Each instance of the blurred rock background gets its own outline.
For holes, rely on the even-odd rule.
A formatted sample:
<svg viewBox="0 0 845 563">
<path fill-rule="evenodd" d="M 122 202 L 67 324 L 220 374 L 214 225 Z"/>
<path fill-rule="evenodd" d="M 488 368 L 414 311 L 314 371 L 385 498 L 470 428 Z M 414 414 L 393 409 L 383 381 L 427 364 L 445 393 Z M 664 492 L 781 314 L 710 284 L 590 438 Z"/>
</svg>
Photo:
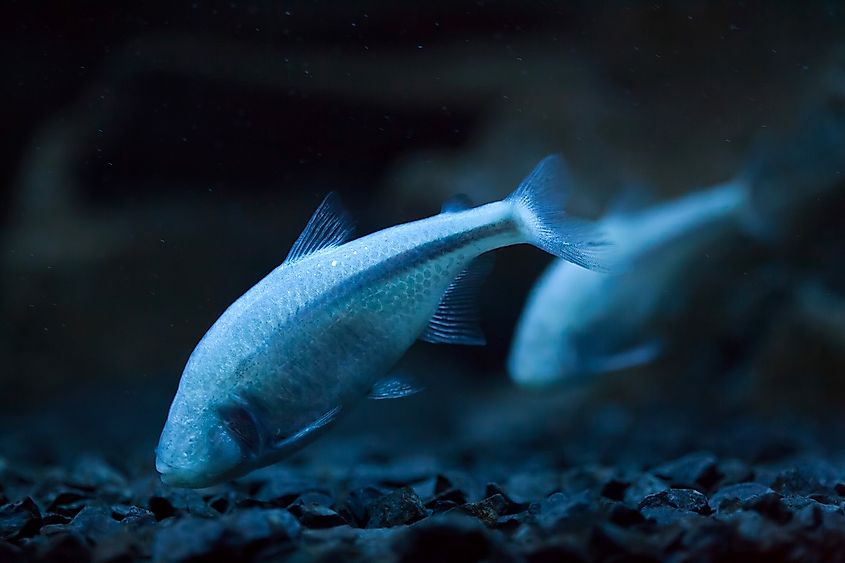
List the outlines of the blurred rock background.
<svg viewBox="0 0 845 563">
<path fill-rule="evenodd" d="M 3 438 L 30 456 L 55 456 L 57 432 L 68 431 L 67 448 L 138 448 L 146 460 L 187 357 L 202 334 L 228 304 L 280 262 L 324 193 L 337 189 L 365 232 L 438 212 L 441 201 L 459 191 L 482 203 L 505 195 L 545 153 L 562 151 L 573 169 L 572 212 L 595 218 L 632 185 L 644 186 L 655 200 L 723 181 L 742 168 L 755 141 L 788 136 L 810 104 L 834 100 L 845 12 L 838 3 L 589 3 L 511 2 L 343 3 L 253 2 L 78 6 L 13 2 L 0 25 L 4 74 L 2 193 L 2 269 L 0 402 L 7 430 Z M 676 330 L 683 336 L 663 362 L 569 390 L 548 400 L 510 389 L 503 368 L 512 330 L 527 291 L 550 258 L 527 247 L 502 250 L 484 294 L 484 326 L 490 344 L 481 350 L 418 345 L 406 359 L 431 391 L 404 407 L 368 405 L 346 429 L 380 431 L 388 419 L 413 425 L 420 412 L 437 413 L 427 432 L 439 441 L 475 408 L 511 430 L 477 421 L 498 440 L 544 434 L 523 417 L 560 421 L 551 431 L 569 433 L 580 413 L 612 411 L 615 405 L 703 406 L 756 411 L 783 421 L 785 411 L 833 425 L 841 407 L 845 300 L 842 262 L 842 198 L 829 197 L 803 214 L 774 247 L 744 240 L 710 253 L 688 277 L 698 290 Z"/>
</svg>

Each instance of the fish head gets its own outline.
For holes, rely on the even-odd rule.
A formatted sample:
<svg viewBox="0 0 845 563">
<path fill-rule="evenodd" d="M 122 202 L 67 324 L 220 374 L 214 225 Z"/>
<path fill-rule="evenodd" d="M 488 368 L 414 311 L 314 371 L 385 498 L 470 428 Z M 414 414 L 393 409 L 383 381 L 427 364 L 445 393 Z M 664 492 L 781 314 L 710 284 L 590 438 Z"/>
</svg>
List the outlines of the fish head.
<svg viewBox="0 0 845 563">
<path fill-rule="evenodd" d="M 163 483 L 179 487 L 198 488 L 209 486 L 244 473 L 249 469 L 250 454 L 242 436 L 238 435 L 230 422 L 222 415 L 220 410 L 212 405 L 194 405 L 177 394 L 156 449 L 156 468 Z"/>
<path fill-rule="evenodd" d="M 313 439 L 326 426 L 334 420 L 339 408 L 333 409 L 315 419 L 304 405 L 291 404 L 279 406 L 280 415 L 270 418 L 266 406 L 254 396 L 234 395 L 197 404 L 177 392 L 156 451 L 156 468 L 164 483 L 181 487 L 200 488 L 241 476 L 254 469 L 274 463 L 298 450 Z"/>
<path fill-rule="evenodd" d="M 580 370 L 580 357 L 575 341 L 566 334 L 553 338 L 523 338 L 518 345 L 513 347 L 508 362 L 509 373 L 514 381 L 524 387 L 541 387 L 553 384 L 575 376 Z"/>
</svg>

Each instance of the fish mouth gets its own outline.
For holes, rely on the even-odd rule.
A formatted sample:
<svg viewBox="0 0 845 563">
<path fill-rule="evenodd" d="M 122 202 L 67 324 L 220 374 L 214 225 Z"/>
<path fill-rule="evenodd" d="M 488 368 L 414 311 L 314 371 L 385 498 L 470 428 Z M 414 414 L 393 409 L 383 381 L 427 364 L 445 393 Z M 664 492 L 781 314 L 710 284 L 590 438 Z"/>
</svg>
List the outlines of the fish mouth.
<svg viewBox="0 0 845 563">
<path fill-rule="evenodd" d="M 185 472 L 174 466 L 160 460 L 156 460 L 155 466 L 160 478 L 161 482 L 166 485 L 178 487 L 196 488 L 206 486 L 198 481 L 195 476 Z"/>
<path fill-rule="evenodd" d="M 166 484 L 179 486 L 184 479 L 180 479 L 180 472 L 178 468 L 168 463 L 163 461 L 158 457 L 155 462 L 155 468 L 160 477 L 161 481 Z"/>
<path fill-rule="evenodd" d="M 160 477 L 162 483 L 169 485 L 182 487 L 191 486 L 194 480 L 191 476 L 182 469 L 166 462 L 157 457 L 155 464 L 155 468 Z"/>
<path fill-rule="evenodd" d="M 163 461 L 157 457 L 155 463 L 155 467 L 157 472 L 163 477 L 169 474 L 174 472 L 175 468 L 171 465 Z"/>
<path fill-rule="evenodd" d="M 236 477 L 245 471 L 239 467 L 233 467 L 225 471 L 219 471 L 215 472 L 207 471 L 198 471 L 192 468 L 181 467 L 177 465 L 173 465 L 157 458 L 155 463 L 155 467 L 161 481 L 165 485 L 182 488 L 198 489 L 210 487 L 230 478 Z"/>
</svg>

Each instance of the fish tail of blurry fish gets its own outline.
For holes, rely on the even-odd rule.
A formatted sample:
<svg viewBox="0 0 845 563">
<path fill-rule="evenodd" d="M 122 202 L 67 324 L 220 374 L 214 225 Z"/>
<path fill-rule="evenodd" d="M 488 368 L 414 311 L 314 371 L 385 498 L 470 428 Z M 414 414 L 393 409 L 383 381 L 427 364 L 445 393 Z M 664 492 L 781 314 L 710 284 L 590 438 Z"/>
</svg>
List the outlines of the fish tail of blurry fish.
<svg viewBox="0 0 845 563">
<path fill-rule="evenodd" d="M 596 226 L 587 221 L 570 218 L 564 212 L 565 190 L 569 182 L 563 159 L 555 154 L 543 159 L 507 199 L 515 204 L 521 227 L 531 243 L 551 254 L 590 270 L 604 271 L 608 270 L 607 257 L 602 254 L 610 245 Z"/>
</svg>

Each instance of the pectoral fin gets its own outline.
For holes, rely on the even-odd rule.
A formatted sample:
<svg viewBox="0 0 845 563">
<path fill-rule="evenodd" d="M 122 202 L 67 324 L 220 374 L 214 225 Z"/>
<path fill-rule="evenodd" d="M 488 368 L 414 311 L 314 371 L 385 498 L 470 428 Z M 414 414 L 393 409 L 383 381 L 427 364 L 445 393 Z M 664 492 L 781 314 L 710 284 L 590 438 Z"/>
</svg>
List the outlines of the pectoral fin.
<svg viewBox="0 0 845 563">
<path fill-rule="evenodd" d="M 591 361 L 589 365 L 589 371 L 593 373 L 602 373 L 627 369 L 652 362 L 659 356 L 662 351 L 662 345 L 660 341 L 655 339 L 644 344 L 623 351 L 616 354 Z"/>
<path fill-rule="evenodd" d="M 295 433 L 278 441 L 274 444 L 274 448 L 282 448 L 293 444 L 300 441 L 333 422 L 337 418 L 341 411 L 341 405 L 333 408 L 302 429 Z"/>
<path fill-rule="evenodd" d="M 487 342 L 479 325 L 479 315 L 477 305 L 477 295 L 484 280 L 492 268 L 493 260 L 492 254 L 487 254 L 475 259 L 468 268 L 459 274 L 446 290 L 437 309 L 420 339 L 427 342 L 472 345 L 483 345 Z"/>
<path fill-rule="evenodd" d="M 375 383 L 369 393 L 368 398 L 376 400 L 393 399 L 406 397 L 418 393 L 424 389 L 410 378 L 403 376 L 389 376 Z"/>
</svg>

